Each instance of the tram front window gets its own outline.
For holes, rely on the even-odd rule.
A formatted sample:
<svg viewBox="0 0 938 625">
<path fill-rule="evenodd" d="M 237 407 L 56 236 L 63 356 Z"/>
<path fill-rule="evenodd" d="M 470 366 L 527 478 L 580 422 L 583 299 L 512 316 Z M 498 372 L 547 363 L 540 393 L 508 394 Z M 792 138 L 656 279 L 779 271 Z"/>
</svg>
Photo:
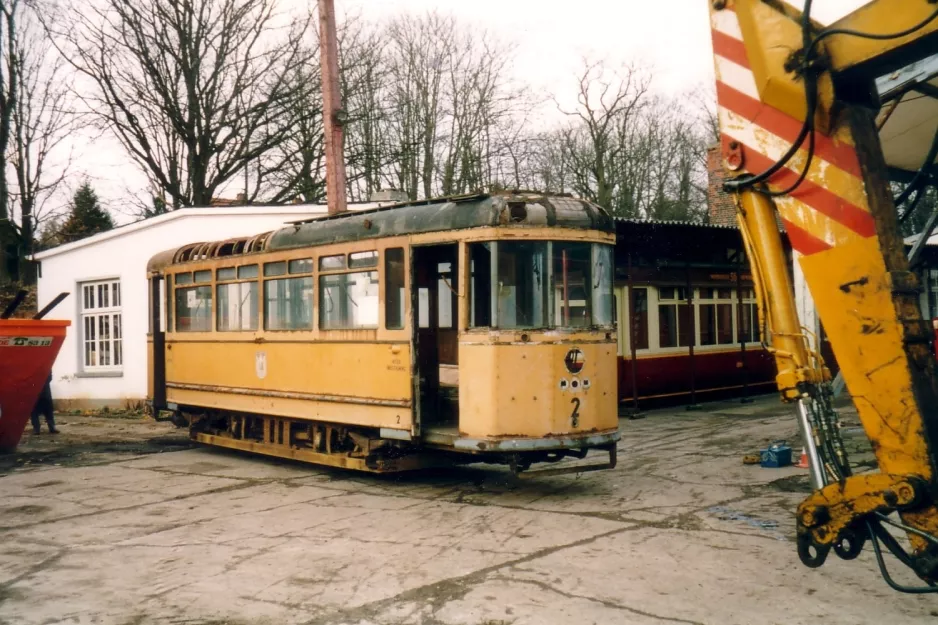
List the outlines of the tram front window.
<svg viewBox="0 0 938 625">
<path fill-rule="evenodd" d="M 490 292 L 496 304 L 496 318 L 493 326 L 504 329 L 613 327 L 614 323 L 613 298 L 613 249 L 611 245 L 559 241 L 549 242 L 529 242 L 500 241 L 488 243 L 478 243 L 470 245 L 471 272 L 470 327 L 488 327 L 490 323 L 487 312 L 491 301 L 482 294 Z M 489 285 L 488 275 L 496 276 L 495 284 Z M 496 266 L 493 272 L 491 265 L 493 260 Z"/>
<path fill-rule="evenodd" d="M 499 242 L 497 257 L 497 291 L 495 295 L 497 302 L 497 327 L 502 328 L 528 328 L 545 327 L 547 323 L 546 257 L 547 244 L 538 242 Z"/>
<path fill-rule="evenodd" d="M 552 247 L 552 290 L 554 298 L 554 326 L 568 328 L 587 327 L 591 325 L 591 292 L 592 288 L 591 277 L 591 245 L 586 243 L 553 242 Z"/>
</svg>

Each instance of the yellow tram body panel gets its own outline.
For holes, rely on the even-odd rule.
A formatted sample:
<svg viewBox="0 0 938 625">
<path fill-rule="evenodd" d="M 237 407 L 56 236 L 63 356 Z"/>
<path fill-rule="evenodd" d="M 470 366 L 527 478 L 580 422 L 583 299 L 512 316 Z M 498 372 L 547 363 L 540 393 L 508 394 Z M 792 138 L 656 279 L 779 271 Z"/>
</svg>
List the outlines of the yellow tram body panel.
<svg viewBox="0 0 938 625">
<path fill-rule="evenodd" d="M 290 340 L 207 342 L 183 340 L 168 343 L 166 364 L 167 399 L 175 404 L 205 406 L 210 408 L 352 424 L 361 426 L 410 430 L 412 426 L 410 358 L 410 346 L 405 343 L 376 343 L 313 342 L 299 334 Z"/>
<path fill-rule="evenodd" d="M 471 439 L 508 438 L 539 438 L 613 431 L 618 427 L 616 392 L 616 346 L 614 341 L 595 342 L 595 337 L 584 336 L 580 339 L 551 342 L 513 342 L 506 344 L 485 344 L 461 342 L 459 350 L 461 391 L 460 398 L 460 434 Z M 582 369 L 574 375 L 565 364 L 570 350 L 578 350 L 582 355 Z"/>
</svg>

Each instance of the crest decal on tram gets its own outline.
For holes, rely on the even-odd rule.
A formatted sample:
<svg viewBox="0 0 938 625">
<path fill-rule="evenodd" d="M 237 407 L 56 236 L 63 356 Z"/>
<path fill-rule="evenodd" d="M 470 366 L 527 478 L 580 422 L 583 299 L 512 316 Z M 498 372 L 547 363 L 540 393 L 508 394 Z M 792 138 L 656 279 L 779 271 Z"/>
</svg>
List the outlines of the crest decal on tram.
<svg viewBox="0 0 938 625">
<path fill-rule="evenodd" d="M 579 373 L 582 369 L 585 363 L 585 356 L 579 348 L 574 348 L 568 351 L 564 359 L 565 366 L 570 373 L 575 374 Z"/>
</svg>

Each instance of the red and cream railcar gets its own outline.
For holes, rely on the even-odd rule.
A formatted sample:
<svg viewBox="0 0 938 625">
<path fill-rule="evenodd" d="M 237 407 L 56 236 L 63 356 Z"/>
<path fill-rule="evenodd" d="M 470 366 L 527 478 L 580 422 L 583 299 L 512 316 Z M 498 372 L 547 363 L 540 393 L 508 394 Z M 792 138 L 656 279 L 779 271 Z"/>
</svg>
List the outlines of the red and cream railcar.
<svg viewBox="0 0 938 625">
<path fill-rule="evenodd" d="M 649 400 L 692 401 L 769 392 L 774 389 L 775 363 L 761 343 L 757 307 L 748 266 L 741 254 L 741 243 L 737 229 L 697 224 L 619 220 L 617 224 L 616 296 L 618 344 L 618 395 L 621 403 Z"/>
</svg>

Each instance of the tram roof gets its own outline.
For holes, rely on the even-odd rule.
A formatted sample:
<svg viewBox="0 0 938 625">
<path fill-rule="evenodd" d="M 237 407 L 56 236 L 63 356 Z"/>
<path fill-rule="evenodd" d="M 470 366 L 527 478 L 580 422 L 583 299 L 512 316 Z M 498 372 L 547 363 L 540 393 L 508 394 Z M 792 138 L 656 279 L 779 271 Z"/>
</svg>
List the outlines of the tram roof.
<svg viewBox="0 0 938 625">
<path fill-rule="evenodd" d="M 156 254 L 148 264 L 148 272 L 153 272 L 175 263 L 254 252 L 290 249 L 404 235 L 488 227 L 519 228 L 541 226 L 597 230 L 609 233 L 615 233 L 614 221 L 602 208 L 590 202 L 568 196 L 521 192 L 499 194 L 477 194 L 406 203 L 313 218 L 290 223 L 275 231 L 245 238 L 209 243 L 195 243 Z"/>
</svg>

